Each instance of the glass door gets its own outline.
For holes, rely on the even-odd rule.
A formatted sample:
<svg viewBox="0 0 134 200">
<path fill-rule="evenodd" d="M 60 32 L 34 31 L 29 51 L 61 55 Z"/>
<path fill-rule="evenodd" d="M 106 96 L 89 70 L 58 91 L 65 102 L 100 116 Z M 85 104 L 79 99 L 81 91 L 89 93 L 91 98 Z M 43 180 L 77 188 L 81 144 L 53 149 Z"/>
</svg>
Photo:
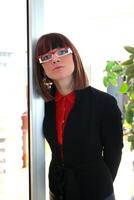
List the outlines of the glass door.
<svg viewBox="0 0 134 200">
<path fill-rule="evenodd" d="M 27 96 L 27 42 L 26 19 L 26 1 L 9 0 L 5 0 L 1 2 L 0 11 L 0 29 L 1 27 L 0 36 L 0 200 L 29 200 L 29 164 L 28 160 L 29 155 L 28 148 L 28 119 Z"/>
</svg>

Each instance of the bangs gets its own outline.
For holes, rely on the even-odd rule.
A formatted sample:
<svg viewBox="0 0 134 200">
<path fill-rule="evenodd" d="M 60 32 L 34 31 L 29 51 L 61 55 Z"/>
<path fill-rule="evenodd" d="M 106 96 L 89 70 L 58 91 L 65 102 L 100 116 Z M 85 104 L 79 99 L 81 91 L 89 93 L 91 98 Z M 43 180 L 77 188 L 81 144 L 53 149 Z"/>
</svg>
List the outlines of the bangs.
<svg viewBox="0 0 134 200">
<path fill-rule="evenodd" d="M 59 34 L 52 33 L 47 35 L 45 35 L 40 38 L 37 45 L 36 54 L 37 57 L 48 52 L 49 51 L 56 48 L 61 48 L 66 46 L 70 46 L 68 41 L 63 36 Z"/>
</svg>

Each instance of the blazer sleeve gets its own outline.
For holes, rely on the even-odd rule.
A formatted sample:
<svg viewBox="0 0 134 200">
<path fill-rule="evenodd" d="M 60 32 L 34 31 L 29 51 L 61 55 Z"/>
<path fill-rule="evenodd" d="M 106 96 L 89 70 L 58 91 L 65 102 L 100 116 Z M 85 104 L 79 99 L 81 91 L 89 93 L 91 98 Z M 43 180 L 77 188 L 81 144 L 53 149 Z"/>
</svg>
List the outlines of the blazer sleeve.
<svg viewBox="0 0 134 200">
<path fill-rule="evenodd" d="M 123 136 L 122 119 L 122 115 L 117 103 L 116 99 L 113 97 L 111 96 L 106 100 L 103 110 L 102 128 L 101 131 L 102 135 L 103 153 L 103 157 L 105 162 L 111 173 L 113 180 L 113 182 L 116 176 L 121 159 L 122 154 L 123 142 Z"/>
</svg>

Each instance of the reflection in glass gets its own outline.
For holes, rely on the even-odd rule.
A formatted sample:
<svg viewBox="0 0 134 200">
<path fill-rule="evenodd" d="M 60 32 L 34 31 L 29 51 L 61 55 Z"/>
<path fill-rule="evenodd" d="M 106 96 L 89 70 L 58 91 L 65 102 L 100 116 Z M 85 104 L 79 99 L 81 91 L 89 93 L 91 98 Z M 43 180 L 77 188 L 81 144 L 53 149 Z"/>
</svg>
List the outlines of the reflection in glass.
<svg viewBox="0 0 134 200">
<path fill-rule="evenodd" d="M 24 15 L 26 11 L 26 6 L 24 2 L 19 3 L 15 0 L 12 1 L 6 0 L 1 4 L 0 13 L 0 17 L 5 21 L 0 23 L 1 31 L 0 44 L 1 42 L 0 51 L 0 200 L 27 200 L 29 199 L 28 156 L 28 131 L 27 108 L 27 53 L 26 26 L 26 15 Z M 8 26 L 5 26 L 6 23 Z M 6 7 L 6 14 L 5 12 Z M 9 28 L 10 23 L 10 30 Z"/>
</svg>

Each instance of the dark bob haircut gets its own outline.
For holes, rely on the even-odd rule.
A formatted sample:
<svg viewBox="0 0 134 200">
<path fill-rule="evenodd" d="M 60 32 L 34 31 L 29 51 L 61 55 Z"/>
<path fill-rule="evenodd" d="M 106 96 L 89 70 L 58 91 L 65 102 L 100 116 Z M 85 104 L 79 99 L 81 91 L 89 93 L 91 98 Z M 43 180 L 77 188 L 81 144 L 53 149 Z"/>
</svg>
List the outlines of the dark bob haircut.
<svg viewBox="0 0 134 200">
<path fill-rule="evenodd" d="M 54 98 L 52 90 L 53 92 L 55 89 L 55 85 L 53 84 L 51 88 L 52 89 L 47 88 L 43 83 L 44 75 L 45 74 L 44 70 L 42 66 L 38 61 L 37 58 L 41 55 L 48 52 L 48 51 L 52 49 L 66 47 L 66 46 L 70 47 L 73 53 L 72 54 L 75 68 L 73 73 L 74 89 L 75 90 L 81 89 L 87 87 L 88 85 L 88 81 L 86 73 L 85 73 L 83 65 L 79 54 L 77 50 L 70 40 L 65 36 L 63 34 L 57 33 L 47 33 L 49 34 L 42 35 L 37 42 L 35 52 L 35 56 L 36 64 L 35 73 L 37 84 L 40 94 L 43 98 L 44 99 L 48 101 L 52 100 Z M 48 80 L 52 81 L 51 79 Z"/>
</svg>

